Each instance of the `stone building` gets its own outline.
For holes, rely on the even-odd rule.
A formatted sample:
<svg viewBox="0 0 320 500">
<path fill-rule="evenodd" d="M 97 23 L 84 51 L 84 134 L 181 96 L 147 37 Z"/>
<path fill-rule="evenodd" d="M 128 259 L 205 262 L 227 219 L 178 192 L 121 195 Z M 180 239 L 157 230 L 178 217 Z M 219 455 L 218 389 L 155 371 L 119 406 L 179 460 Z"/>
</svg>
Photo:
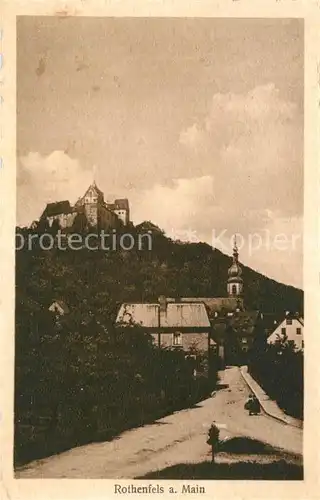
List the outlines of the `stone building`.
<svg viewBox="0 0 320 500">
<path fill-rule="evenodd" d="M 105 202 L 103 193 L 97 186 L 94 181 L 88 188 L 84 195 L 80 198 L 78 200 L 75 205 L 75 210 L 82 210 L 86 217 L 89 225 L 92 227 L 98 227 L 98 229 L 105 229 L 105 230 L 117 228 L 122 220 L 118 216 Z"/>
<path fill-rule="evenodd" d="M 107 208 L 117 215 L 117 216 L 122 222 L 124 226 L 128 225 L 130 221 L 130 214 L 129 203 L 127 199 L 117 199 L 112 203 L 106 202 L 106 204 Z"/>
<path fill-rule="evenodd" d="M 46 221 L 51 228 L 54 221 L 58 222 L 61 229 L 72 228 L 77 215 L 81 214 L 85 216 L 87 222 L 87 226 L 105 230 L 116 229 L 122 226 L 128 225 L 130 221 L 130 216 L 129 203 L 127 199 L 119 199 L 112 203 L 106 203 L 104 199 L 104 194 L 97 186 L 94 181 L 88 188 L 83 196 L 79 198 L 75 205 L 71 206 L 68 200 L 48 204 L 40 217 L 40 221 Z"/>
</svg>

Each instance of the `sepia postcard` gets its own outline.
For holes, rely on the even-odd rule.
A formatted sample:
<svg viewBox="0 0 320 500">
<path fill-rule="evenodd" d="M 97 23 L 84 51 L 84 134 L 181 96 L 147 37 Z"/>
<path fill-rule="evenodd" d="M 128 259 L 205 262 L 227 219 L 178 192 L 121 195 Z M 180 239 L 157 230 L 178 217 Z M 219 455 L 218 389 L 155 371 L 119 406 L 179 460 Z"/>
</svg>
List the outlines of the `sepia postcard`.
<svg viewBox="0 0 320 500">
<path fill-rule="evenodd" d="M 94 1 L 2 2 L 0 89 L 1 95 L 1 305 L 1 498 L 181 498 L 319 498 L 319 306 L 319 159 L 320 11 L 318 2 L 288 1 L 224 2 Z"/>
</svg>

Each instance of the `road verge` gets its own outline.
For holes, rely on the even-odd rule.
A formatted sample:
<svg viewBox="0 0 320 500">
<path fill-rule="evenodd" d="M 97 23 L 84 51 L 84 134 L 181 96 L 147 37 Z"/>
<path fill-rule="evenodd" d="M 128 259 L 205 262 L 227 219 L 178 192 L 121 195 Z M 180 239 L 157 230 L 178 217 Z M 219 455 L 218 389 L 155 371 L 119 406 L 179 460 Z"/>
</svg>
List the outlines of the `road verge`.
<svg viewBox="0 0 320 500">
<path fill-rule="evenodd" d="M 303 421 L 287 415 L 281 409 L 275 401 L 271 400 L 267 394 L 248 372 L 248 368 L 249 367 L 245 366 L 240 367 L 240 372 L 244 380 L 250 389 L 258 399 L 260 403 L 261 407 L 265 414 L 271 417 L 288 425 L 295 427 L 302 428 L 303 426 Z"/>
</svg>

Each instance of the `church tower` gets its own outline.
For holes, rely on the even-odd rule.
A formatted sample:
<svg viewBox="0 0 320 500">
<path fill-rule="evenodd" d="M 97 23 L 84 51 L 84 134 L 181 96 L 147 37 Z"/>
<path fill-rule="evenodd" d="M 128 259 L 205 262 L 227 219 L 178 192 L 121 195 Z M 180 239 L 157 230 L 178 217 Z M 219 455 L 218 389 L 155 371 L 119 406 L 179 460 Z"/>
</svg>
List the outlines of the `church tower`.
<svg viewBox="0 0 320 500">
<path fill-rule="evenodd" d="M 238 259 L 239 253 L 238 255 L 238 250 L 236 242 L 236 236 L 234 239 L 233 258 L 233 262 L 228 271 L 227 290 L 229 297 L 242 297 L 243 287 L 243 281 L 241 277 L 242 273 L 242 270 L 239 264 Z"/>
</svg>

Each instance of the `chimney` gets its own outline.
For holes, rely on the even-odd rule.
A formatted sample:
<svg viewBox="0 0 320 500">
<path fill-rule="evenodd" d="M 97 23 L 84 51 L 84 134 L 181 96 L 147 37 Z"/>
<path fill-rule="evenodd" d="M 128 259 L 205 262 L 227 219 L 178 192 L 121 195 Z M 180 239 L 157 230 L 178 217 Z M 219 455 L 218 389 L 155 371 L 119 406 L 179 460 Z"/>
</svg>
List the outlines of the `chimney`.
<svg viewBox="0 0 320 500">
<path fill-rule="evenodd" d="M 166 296 L 162 295 L 158 297 L 159 307 L 159 324 L 158 343 L 160 348 L 161 342 L 161 328 L 166 324 L 167 304 L 167 300 Z"/>
</svg>

